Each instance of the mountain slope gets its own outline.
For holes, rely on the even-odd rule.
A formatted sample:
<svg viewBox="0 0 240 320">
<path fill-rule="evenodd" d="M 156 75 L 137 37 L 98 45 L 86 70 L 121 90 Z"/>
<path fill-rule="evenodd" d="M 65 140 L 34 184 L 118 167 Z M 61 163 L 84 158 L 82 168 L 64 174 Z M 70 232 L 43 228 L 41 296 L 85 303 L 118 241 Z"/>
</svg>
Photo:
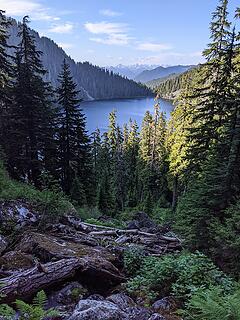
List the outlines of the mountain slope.
<svg viewBox="0 0 240 320">
<path fill-rule="evenodd" d="M 176 66 L 164 67 L 160 66 L 152 70 L 146 70 L 139 74 L 134 80 L 140 82 L 145 83 L 152 80 L 161 78 L 166 77 L 172 74 L 180 74 L 188 70 L 194 66 L 188 65 L 184 66 L 182 65 L 178 65 Z"/>
<path fill-rule="evenodd" d="M 156 84 L 158 83 L 157 87 L 155 84 L 155 90 L 159 95 L 161 97 L 167 99 L 173 100 L 178 97 L 178 96 L 181 92 L 186 86 L 187 84 L 194 76 L 199 67 L 194 67 L 196 68 L 192 68 L 185 72 L 181 74 L 170 76 L 165 81 L 157 80 L 159 81 L 155 80 L 149 83 Z"/>
<path fill-rule="evenodd" d="M 169 75 L 168 76 L 152 80 L 145 83 L 149 88 L 154 89 L 160 85 L 161 84 L 165 82 L 170 79 L 173 79 L 179 76 L 179 74 L 174 73 Z"/>
<path fill-rule="evenodd" d="M 40 37 L 36 31 L 32 30 L 32 32 L 35 38 L 37 49 L 43 52 L 42 60 L 44 67 L 48 72 L 46 76 L 46 80 L 50 81 L 55 88 L 58 82 L 58 75 L 60 72 L 63 59 L 70 65 L 70 69 L 80 92 L 80 97 L 85 100 L 94 99 L 130 98 L 131 97 L 152 95 L 152 93 L 150 89 L 131 80 L 122 77 L 102 68 L 93 65 L 88 62 L 79 62 L 77 63 L 66 54 L 63 49 L 58 46 L 55 42 L 46 37 Z M 16 46 L 19 42 L 18 33 L 18 24 L 15 20 L 11 19 L 12 23 L 11 27 L 9 29 L 9 43 Z"/>
</svg>

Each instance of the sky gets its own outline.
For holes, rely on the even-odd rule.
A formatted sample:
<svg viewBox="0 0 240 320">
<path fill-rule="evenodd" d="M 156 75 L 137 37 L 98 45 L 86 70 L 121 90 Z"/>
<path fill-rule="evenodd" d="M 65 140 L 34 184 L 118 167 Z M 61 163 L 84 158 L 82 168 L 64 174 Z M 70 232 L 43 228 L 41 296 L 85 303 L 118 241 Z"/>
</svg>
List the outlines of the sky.
<svg viewBox="0 0 240 320">
<path fill-rule="evenodd" d="M 128 65 L 139 64 L 161 65 L 196 64 L 202 61 L 201 53 L 209 41 L 209 26 L 211 15 L 219 0 L 0 0 L 0 9 L 5 10 L 8 15 L 20 21 L 24 15 L 29 15 L 31 20 L 30 26 L 44 36 L 51 38 L 60 46 L 76 61 L 89 61 L 94 64 L 102 66 L 114 66 L 120 64 Z M 231 16 L 239 4 L 239 0 L 229 0 L 229 9 Z"/>
</svg>

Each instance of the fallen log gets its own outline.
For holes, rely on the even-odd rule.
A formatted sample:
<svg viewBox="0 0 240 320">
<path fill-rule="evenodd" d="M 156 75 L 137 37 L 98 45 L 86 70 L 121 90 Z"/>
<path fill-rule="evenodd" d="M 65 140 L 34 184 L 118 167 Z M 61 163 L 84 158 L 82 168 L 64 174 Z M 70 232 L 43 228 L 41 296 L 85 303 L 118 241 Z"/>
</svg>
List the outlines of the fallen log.
<svg viewBox="0 0 240 320">
<path fill-rule="evenodd" d="M 33 268 L 18 273 L 0 280 L 0 295 L 3 301 L 13 301 L 18 298 L 22 298 L 30 296 L 43 289 L 55 283 L 70 277 L 77 270 L 81 267 L 83 267 L 83 263 L 81 260 L 74 258 L 70 259 L 63 259 L 59 261 L 42 265 L 39 265 Z"/>
<path fill-rule="evenodd" d="M 92 260 L 90 256 L 85 258 L 79 258 L 62 259 L 56 262 L 52 262 L 44 264 L 40 264 L 30 269 L 23 271 L 2 279 L 0 279 L 0 292 L 1 302 L 11 302 L 20 299 L 32 296 L 40 290 L 42 290 L 64 280 L 65 280 L 74 276 L 77 271 L 83 274 L 90 274 L 92 278 L 100 276 L 105 281 L 119 283 L 125 280 L 117 268 L 113 266 L 110 262 L 100 258 Z"/>
</svg>

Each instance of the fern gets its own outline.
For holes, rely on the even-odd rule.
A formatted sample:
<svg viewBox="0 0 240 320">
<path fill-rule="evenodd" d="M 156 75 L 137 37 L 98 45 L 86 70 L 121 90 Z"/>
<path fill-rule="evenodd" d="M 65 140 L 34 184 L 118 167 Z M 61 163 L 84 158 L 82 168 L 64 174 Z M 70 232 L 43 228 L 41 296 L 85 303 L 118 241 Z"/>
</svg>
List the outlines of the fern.
<svg viewBox="0 0 240 320">
<path fill-rule="evenodd" d="M 12 308 L 6 304 L 1 304 L 0 307 L 0 316 L 3 316 L 5 320 L 10 320 L 15 316 L 15 312 L 13 308 Z"/>
<path fill-rule="evenodd" d="M 193 296 L 187 306 L 187 310 L 183 312 L 186 316 L 186 319 L 190 320 L 194 319 L 195 320 L 240 320 L 240 288 L 233 294 L 224 295 L 223 290 L 218 287 L 213 288 L 205 291 L 200 291 Z"/>
<path fill-rule="evenodd" d="M 31 305 L 24 302 L 20 300 L 16 300 L 16 306 L 20 313 L 20 320 L 42 320 L 50 317 L 54 317 L 60 315 L 58 314 L 60 313 L 53 309 L 45 310 L 45 306 L 47 301 L 47 297 L 44 291 L 40 291 L 33 300 L 33 304 Z"/>
</svg>

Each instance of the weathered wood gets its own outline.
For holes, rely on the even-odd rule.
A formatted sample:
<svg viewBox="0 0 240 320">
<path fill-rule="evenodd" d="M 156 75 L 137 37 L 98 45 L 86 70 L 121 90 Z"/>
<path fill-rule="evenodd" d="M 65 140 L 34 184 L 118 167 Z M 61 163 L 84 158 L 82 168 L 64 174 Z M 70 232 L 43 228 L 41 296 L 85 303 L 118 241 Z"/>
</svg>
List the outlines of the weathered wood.
<svg viewBox="0 0 240 320">
<path fill-rule="evenodd" d="M 52 262 L 44 264 L 39 264 L 32 268 L 25 271 L 19 272 L 10 276 L 0 280 L 0 296 L 3 296 L 2 301 L 13 301 L 17 298 L 24 298 L 33 295 L 39 291 L 71 277 L 73 277 L 76 272 L 84 272 L 84 274 L 88 272 L 92 275 L 95 272 L 100 275 L 105 279 L 118 283 L 124 280 L 124 278 L 121 274 L 118 269 L 114 267 L 111 263 L 99 257 L 98 259 L 91 259 L 91 257 L 85 257 L 83 258 L 78 258 L 62 259 L 56 262 Z"/>
</svg>

